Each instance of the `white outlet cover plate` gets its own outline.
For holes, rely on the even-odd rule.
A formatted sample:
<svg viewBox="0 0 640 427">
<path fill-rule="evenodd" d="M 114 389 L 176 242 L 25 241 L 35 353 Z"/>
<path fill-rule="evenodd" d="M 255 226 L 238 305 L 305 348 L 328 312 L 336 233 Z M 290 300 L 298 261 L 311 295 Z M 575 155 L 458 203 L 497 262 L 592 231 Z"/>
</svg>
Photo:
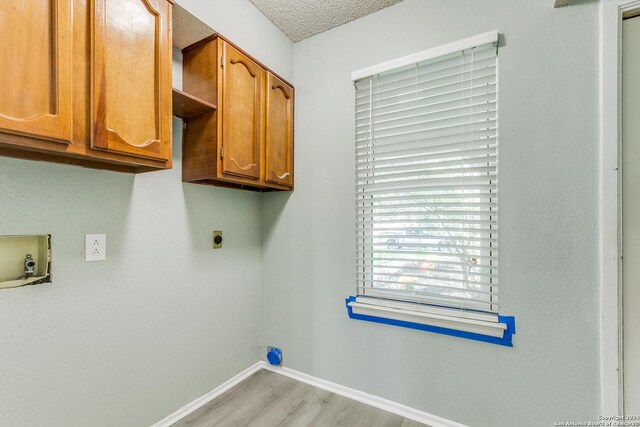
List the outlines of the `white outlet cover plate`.
<svg viewBox="0 0 640 427">
<path fill-rule="evenodd" d="M 85 262 L 91 262 L 102 261 L 106 260 L 106 234 L 86 234 L 85 237 Z"/>
</svg>

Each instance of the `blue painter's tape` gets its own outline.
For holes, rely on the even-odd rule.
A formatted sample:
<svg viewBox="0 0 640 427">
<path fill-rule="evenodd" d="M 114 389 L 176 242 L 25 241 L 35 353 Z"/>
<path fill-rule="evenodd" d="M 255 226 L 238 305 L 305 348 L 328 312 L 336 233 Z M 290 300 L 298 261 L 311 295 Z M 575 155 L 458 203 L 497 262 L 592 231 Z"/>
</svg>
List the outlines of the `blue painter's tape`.
<svg viewBox="0 0 640 427">
<path fill-rule="evenodd" d="M 356 296 L 351 296 L 345 300 L 349 317 L 353 319 L 366 321 L 402 327 L 420 330 L 484 342 L 504 346 L 513 347 L 512 340 L 512 336 L 516 334 L 515 321 L 515 317 L 511 316 L 498 316 L 499 323 L 506 323 L 507 328 L 504 332 L 503 337 L 499 338 L 485 335 L 434 326 L 405 321 L 396 320 L 387 318 L 353 313 L 352 307 L 348 306 L 350 302 L 356 302 Z"/>
</svg>

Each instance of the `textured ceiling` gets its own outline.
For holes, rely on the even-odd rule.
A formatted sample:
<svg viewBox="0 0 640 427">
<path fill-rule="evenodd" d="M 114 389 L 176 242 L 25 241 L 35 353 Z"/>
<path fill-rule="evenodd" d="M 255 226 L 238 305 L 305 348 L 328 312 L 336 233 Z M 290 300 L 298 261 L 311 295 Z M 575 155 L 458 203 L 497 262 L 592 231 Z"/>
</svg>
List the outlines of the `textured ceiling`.
<svg viewBox="0 0 640 427">
<path fill-rule="evenodd" d="M 290 38 L 294 43 L 382 9 L 397 3 L 403 0 L 251 0 L 254 5 Z"/>
</svg>

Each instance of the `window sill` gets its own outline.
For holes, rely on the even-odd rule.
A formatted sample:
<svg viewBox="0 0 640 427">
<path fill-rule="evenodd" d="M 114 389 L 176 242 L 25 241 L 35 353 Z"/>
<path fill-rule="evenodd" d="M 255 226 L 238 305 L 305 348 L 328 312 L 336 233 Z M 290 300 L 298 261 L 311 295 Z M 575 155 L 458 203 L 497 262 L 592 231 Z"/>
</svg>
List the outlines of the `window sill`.
<svg viewBox="0 0 640 427">
<path fill-rule="evenodd" d="M 356 297 L 352 296 L 346 299 L 346 304 L 349 317 L 353 319 L 404 327 L 486 342 L 499 345 L 512 347 L 512 337 L 515 333 L 515 319 L 511 316 L 505 316 L 478 314 L 466 316 L 460 310 L 451 310 L 451 315 L 442 314 L 450 310 L 436 307 L 432 310 L 416 304 L 399 302 L 389 302 L 383 305 L 375 303 L 376 298 Z M 408 309 L 415 307 L 419 309 Z"/>
</svg>

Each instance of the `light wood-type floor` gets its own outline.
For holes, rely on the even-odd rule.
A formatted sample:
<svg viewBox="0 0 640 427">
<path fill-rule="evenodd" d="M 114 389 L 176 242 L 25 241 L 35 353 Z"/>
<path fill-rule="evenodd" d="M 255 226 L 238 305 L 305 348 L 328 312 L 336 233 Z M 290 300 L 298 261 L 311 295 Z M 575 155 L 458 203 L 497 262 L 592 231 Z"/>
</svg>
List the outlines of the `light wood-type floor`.
<svg viewBox="0 0 640 427">
<path fill-rule="evenodd" d="M 172 426 L 195 426 L 254 426 L 259 427 L 282 426 L 316 427 L 329 426 L 368 427 L 416 427 L 425 425 L 347 398 L 263 369 L 257 372 L 242 382 Z"/>
</svg>

